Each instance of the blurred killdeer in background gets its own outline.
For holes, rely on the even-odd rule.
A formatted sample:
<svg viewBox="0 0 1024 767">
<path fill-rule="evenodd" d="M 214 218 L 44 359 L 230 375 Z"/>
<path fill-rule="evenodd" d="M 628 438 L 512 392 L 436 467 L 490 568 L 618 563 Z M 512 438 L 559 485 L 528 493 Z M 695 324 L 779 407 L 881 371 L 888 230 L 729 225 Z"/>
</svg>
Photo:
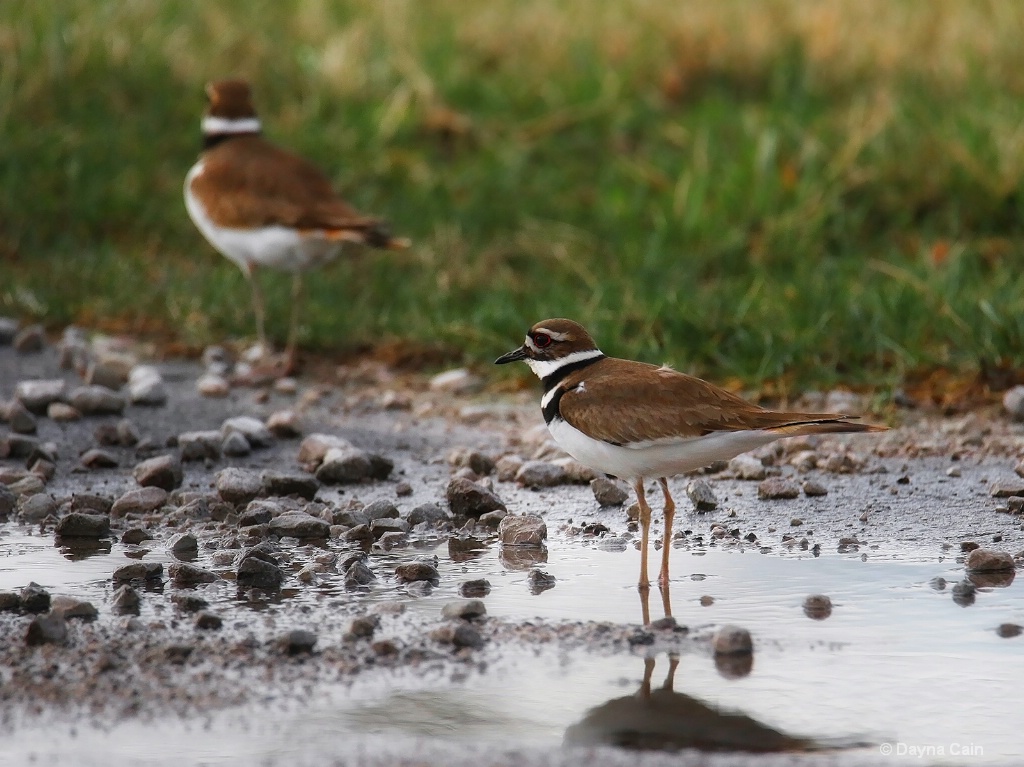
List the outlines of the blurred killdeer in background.
<svg viewBox="0 0 1024 767">
<path fill-rule="evenodd" d="M 290 367 L 295 362 L 302 273 L 333 260 L 347 241 L 378 248 L 399 249 L 409 247 L 409 240 L 392 237 L 383 221 L 358 213 L 334 192 L 329 178 L 310 162 L 265 140 L 251 98 L 250 87 L 244 80 L 215 81 L 207 86 L 208 108 L 202 120 L 204 147 L 199 160 L 188 173 L 184 185 L 185 204 L 192 221 L 215 248 L 240 267 L 250 284 L 260 346 L 267 352 L 263 299 L 255 273 L 259 266 L 293 272 L 291 320 L 286 355 Z"/>
<path fill-rule="evenodd" d="M 881 431 L 888 427 L 850 422 L 855 417 L 837 414 L 813 414 L 769 411 L 700 379 L 663 367 L 604 356 L 584 327 L 568 319 L 548 319 L 533 325 L 521 347 L 496 359 L 498 365 L 523 359 L 543 382 L 544 392 L 541 402 L 543 415 L 554 440 L 571 456 L 592 469 L 630 481 L 637 495 L 642 530 L 640 588 L 648 588 L 647 556 L 651 511 L 644 494 L 644 478 L 658 478 L 665 499 L 665 528 L 659 584 L 668 585 L 674 506 L 666 478 L 710 465 L 784 437 L 815 434 Z"/>
</svg>

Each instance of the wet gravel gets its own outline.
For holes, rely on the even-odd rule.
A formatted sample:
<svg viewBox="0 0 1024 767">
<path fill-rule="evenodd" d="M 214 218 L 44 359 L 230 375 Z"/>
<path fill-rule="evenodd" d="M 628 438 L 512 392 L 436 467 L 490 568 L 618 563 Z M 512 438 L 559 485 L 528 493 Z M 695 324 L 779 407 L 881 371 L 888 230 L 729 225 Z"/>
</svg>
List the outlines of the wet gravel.
<svg viewBox="0 0 1024 767">
<path fill-rule="evenodd" d="M 314 688 L 396 673 L 480 674 L 525 648 L 553 647 L 570 654 L 737 653 L 745 629 L 732 626 L 639 625 L 635 615 L 619 622 L 512 620 L 487 614 L 488 581 L 468 578 L 457 589 L 468 599 L 431 611 L 408 608 L 439 585 L 438 563 L 423 551 L 447 540 L 451 558 L 498 546 L 503 566 L 524 572 L 534 595 L 559 586 L 545 569 L 547 537 L 617 550 L 635 545 L 636 528 L 622 484 L 600 479 L 560 453 L 545 435 L 533 393 L 498 397 L 481 390 L 482 378 L 462 370 L 428 379 L 367 363 L 339 369 L 317 380 L 258 381 L 257 371 L 231 367 L 224 352 L 210 352 L 202 362 L 146 360 L 137 345 L 117 339 L 91 344 L 74 331 L 52 346 L 30 328 L 14 346 L 0 345 L 0 542 L 11 536 L 52 541 L 70 563 L 121 551 L 126 558 L 80 594 L 22 583 L 0 595 L 0 722 L 11 729 L 34 722 L 108 721 L 194 715 L 266 698 L 301 701 Z M 836 551 L 875 557 L 947 556 L 965 562 L 965 580 L 953 587 L 953 598 L 970 603 L 977 589 L 1012 575 L 1024 549 L 1021 509 L 1024 425 L 997 410 L 948 418 L 907 410 L 894 414 L 901 427 L 880 436 L 799 439 L 778 443 L 696 476 L 672 479 L 674 494 L 688 493 L 694 508 L 678 512 L 673 547 L 681 550 Z M 384 748 L 351 763 L 420 763 L 408 755 Z M 833 607 L 826 595 L 810 595 L 803 608 L 815 621 L 827 618 Z M 536 753 L 530 764 L 565 764 L 562 754 Z M 599 764 L 626 763 L 621 751 L 603 749 Z M 442 761 L 471 764 L 473 748 Z M 1010 640 L 1020 632 L 1009 621 L 998 628 Z M 730 756 L 720 763 L 746 763 L 746 757 Z M 387 599 L 363 598 L 384 591 Z"/>
</svg>

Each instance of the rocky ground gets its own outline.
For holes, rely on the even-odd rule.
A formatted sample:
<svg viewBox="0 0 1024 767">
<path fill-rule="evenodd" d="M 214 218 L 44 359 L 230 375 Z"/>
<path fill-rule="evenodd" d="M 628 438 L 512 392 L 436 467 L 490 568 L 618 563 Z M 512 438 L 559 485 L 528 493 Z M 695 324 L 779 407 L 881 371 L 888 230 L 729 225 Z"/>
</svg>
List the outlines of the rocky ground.
<svg viewBox="0 0 1024 767">
<path fill-rule="evenodd" d="M 585 542 L 610 548 L 636 546 L 636 526 L 623 485 L 593 475 L 547 441 L 534 393 L 495 396 L 480 375 L 462 369 L 430 377 L 400 373 L 370 362 L 339 368 L 315 380 L 267 378 L 223 349 L 209 349 L 202 362 L 148 361 L 145 347 L 120 339 L 91 339 L 71 328 L 54 344 L 38 330 L 0 320 L 0 543 L 9 555 L 44 540 L 68 563 L 93 562 L 103 575 L 57 588 L 20 581 L 17 569 L 0 563 L 8 590 L 0 592 L 0 719 L 11 728 L 58 722 L 187 716 L 238 705 L 263 695 L 300 700 L 318 686 L 389 673 L 480 674 L 510 652 L 540 646 L 591 654 L 675 652 L 712 654 L 738 639 L 714 625 L 687 629 L 671 620 L 643 627 L 634 615 L 615 622 L 570 621 L 516 621 L 488 615 L 488 581 L 462 577 L 431 553 L 445 543 L 451 563 L 498 546 L 505 569 L 522 571 L 537 594 L 558 585 L 545 570 L 545 541 Z M 962 559 L 961 599 L 973 598 L 973 589 L 1010 583 L 1024 551 L 1024 436 L 1022 392 L 1010 390 L 1001 409 L 948 418 L 907 406 L 886 411 L 895 428 L 882 435 L 788 440 L 671 484 L 682 510 L 674 548 L 861 552 L 864 557 L 927 551 Z M 805 397 L 798 407 L 860 412 L 866 405 L 859 396 L 838 391 Z M 397 763 L 420 758 L 383 749 L 359 763 Z M 441 607 L 415 609 L 432 592 L 452 595 Z M 565 755 L 533 754 L 535 764 L 562 763 Z M 629 757 L 608 750 L 602 763 L 617 764 Z M 998 629 L 1011 638 L 1021 629 L 1010 621 Z M 475 764 L 471 748 L 459 757 Z"/>
</svg>

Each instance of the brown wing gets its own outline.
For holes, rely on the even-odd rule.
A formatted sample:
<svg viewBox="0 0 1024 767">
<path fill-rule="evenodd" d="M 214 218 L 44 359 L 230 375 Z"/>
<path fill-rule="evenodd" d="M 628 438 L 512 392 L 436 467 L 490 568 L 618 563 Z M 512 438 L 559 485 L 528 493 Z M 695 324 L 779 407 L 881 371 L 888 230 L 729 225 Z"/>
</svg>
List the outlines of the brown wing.
<svg viewBox="0 0 1024 767">
<path fill-rule="evenodd" d="M 205 154 L 203 173 L 193 181 L 193 190 L 203 197 L 209 214 L 216 223 L 229 227 L 267 226 L 276 224 L 302 229 L 364 229 L 377 225 L 379 220 L 362 215 L 335 194 L 329 179 L 315 166 L 300 156 L 279 148 L 257 136 L 245 136 L 222 143 Z"/>
<path fill-rule="evenodd" d="M 595 438 L 618 445 L 672 437 L 689 438 L 720 431 L 775 429 L 798 425 L 826 422 L 831 426 L 828 431 L 859 431 L 868 429 L 864 425 L 843 423 L 849 416 L 833 414 L 807 414 L 770 411 L 754 405 L 731 393 L 702 380 L 673 370 L 631 361 L 609 358 L 570 375 L 561 384 L 566 390 L 559 402 L 559 413 L 565 421 Z"/>
</svg>

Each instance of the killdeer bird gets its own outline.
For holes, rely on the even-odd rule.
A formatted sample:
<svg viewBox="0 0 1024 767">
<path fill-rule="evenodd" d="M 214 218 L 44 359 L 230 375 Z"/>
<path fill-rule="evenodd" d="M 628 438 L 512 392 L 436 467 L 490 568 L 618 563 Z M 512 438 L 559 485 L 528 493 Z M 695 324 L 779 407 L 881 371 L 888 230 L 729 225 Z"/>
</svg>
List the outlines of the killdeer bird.
<svg viewBox="0 0 1024 767">
<path fill-rule="evenodd" d="M 208 107 L 202 122 L 204 147 L 198 161 L 187 174 L 184 186 L 185 205 L 193 222 L 211 244 L 241 269 L 251 287 L 259 344 L 267 351 L 264 304 L 255 271 L 261 266 L 293 273 L 291 320 L 285 357 L 294 365 L 303 272 L 319 267 L 337 257 L 344 243 L 353 242 L 377 248 L 398 249 L 408 247 L 409 240 L 392 237 L 383 221 L 360 214 L 336 194 L 328 177 L 312 163 L 265 140 L 261 134 L 261 123 L 252 104 L 250 88 L 246 81 L 228 79 L 207 85 Z"/>
<path fill-rule="evenodd" d="M 784 437 L 815 434 L 880 431 L 888 428 L 853 422 L 854 416 L 840 415 L 768 411 L 710 383 L 668 368 L 605 356 L 582 325 L 567 319 L 547 319 L 531 327 L 522 346 L 496 359 L 495 365 L 524 360 L 543 382 L 542 412 L 552 437 L 569 455 L 594 470 L 630 481 L 636 493 L 642 527 L 640 589 L 648 589 L 647 554 L 651 513 L 644 491 L 645 478 L 658 478 L 664 498 L 665 527 L 659 585 L 668 586 L 674 505 L 666 478 L 708 466 Z"/>
</svg>

